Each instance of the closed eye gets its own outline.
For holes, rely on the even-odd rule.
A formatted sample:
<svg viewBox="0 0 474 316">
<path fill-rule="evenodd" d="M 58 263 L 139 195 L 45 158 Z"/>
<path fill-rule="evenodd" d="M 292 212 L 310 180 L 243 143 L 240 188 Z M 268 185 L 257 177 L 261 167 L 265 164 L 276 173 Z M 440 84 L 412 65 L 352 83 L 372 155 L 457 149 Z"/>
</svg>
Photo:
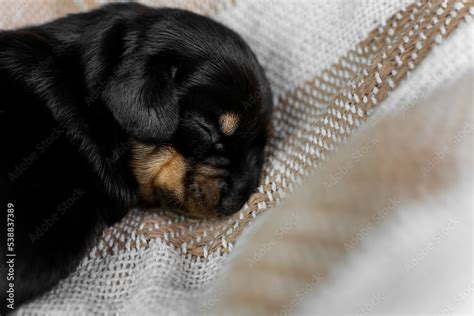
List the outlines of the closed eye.
<svg viewBox="0 0 474 316">
<path fill-rule="evenodd" d="M 214 141 L 213 135 L 211 129 L 206 125 L 196 120 L 196 124 L 200 127 L 200 129 L 204 131 L 208 136 L 209 137 L 208 140 L 211 144 L 215 142 Z"/>
<path fill-rule="evenodd" d="M 201 117 L 195 115 L 191 115 L 187 118 L 183 119 L 181 123 L 185 129 L 191 132 L 192 133 L 190 136 L 194 136 L 192 135 L 197 136 L 196 134 L 202 135 L 206 142 L 212 144 L 214 140 L 212 129 L 200 120 Z"/>
</svg>

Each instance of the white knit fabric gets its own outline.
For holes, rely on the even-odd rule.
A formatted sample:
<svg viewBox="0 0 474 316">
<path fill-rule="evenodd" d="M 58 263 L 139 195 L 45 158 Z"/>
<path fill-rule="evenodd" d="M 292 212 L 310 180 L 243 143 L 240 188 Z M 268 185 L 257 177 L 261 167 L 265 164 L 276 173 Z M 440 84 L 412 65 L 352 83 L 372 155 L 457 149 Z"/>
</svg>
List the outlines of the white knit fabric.
<svg viewBox="0 0 474 316">
<path fill-rule="evenodd" d="M 44 315 L 103 314 L 109 312 L 119 312 L 129 315 L 186 315 L 197 309 L 199 303 L 196 299 L 201 291 L 208 286 L 222 264 L 222 256 L 212 254 L 207 262 L 198 262 L 182 256 L 178 251 L 156 239 L 147 249 L 134 250 L 102 259 L 85 260 L 75 273 L 61 283 L 56 289 L 39 299 L 19 310 L 20 315 L 25 314 Z"/>
<path fill-rule="evenodd" d="M 273 210 L 256 219 L 241 238 L 223 268 L 223 273 L 207 293 L 204 306 L 213 315 L 331 315 L 444 314 L 459 313 L 472 314 L 472 271 L 473 257 L 472 224 L 474 167 L 472 158 L 474 125 L 472 87 L 474 81 L 473 45 L 474 25 L 464 25 L 446 42 L 440 44 L 409 79 L 403 82 L 346 144 L 341 145 L 335 157 L 323 165 L 286 200 Z"/>
<path fill-rule="evenodd" d="M 244 37 L 256 52 L 267 73 L 275 96 L 278 97 L 283 93 L 294 88 L 337 61 L 341 57 L 367 36 L 369 32 L 397 11 L 413 1 L 407 0 L 376 1 L 356 0 L 291 0 L 287 1 L 279 0 L 264 0 L 260 1 L 245 0 L 236 2 L 235 8 L 221 12 L 215 18 L 235 30 Z"/>
<path fill-rule="evenodd" d="M 18 315 L 93 315 L 113 314 L 134 315 L 194 315 L 208 312 L 216 303 L 207 296 L 212 290 L 214 282 L 224 276 L 219 274 L 225 262 L 223 254 L 210 253 L 207 260 L 192 258 L 163 240 L 154 239 L 146 247 L 135 250 L 118 250 L 116 254 L 98 258 L 87 258 L 71 276 L 60 283 L 55 289 L 18 310 Z M 234 5 L 227 6 L 215 15 L 216 19 L 236 30 L 248 41 L 265 68 L 272 85 L 276 100 L 287 91 L 302 85 L 304 81 L 318 75 L 354 47 L 373 29 L 411 1 L 406 0 L 388 1 L 371 0 L 349 1 L 306 0 L 302 1 L 268 0 L 259 1 L 245 0 L 236 0 Z M 449 38 L 423 61 L 425 67 L 413 71 L 427 74 L 406 80 L 402 87 L 406 93 L 397 94 L 398 102 L 390 101 L 391 95 L 384 101 L 388 104 L 403 103 L 409 104 L 413 98 L 418 98 L 459 75 L 462 71 L 472 66 L 472 46 L 466 46 L 472 38 L 472 28 L 462 25 L 456 32 L 455 37 Z M 428 74 L 429 69 L 443 69 L 435 75 Z M 280 146 L 276 138 L 270 145 L 276 148 Z M 275 168 L 277 162 L 273 162 L 265 168 Z"/>
</svg>

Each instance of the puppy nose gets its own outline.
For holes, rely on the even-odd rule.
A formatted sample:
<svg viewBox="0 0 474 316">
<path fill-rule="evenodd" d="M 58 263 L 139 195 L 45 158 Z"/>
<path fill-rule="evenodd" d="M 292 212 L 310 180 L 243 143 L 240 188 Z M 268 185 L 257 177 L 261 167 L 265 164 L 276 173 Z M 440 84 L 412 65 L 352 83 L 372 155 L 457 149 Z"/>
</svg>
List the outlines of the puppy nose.
<svg viewBox="0 0 474 316">
<path fill-rule="evenodd" d="M 217 209 L 221 214 L 225 215 L 229 215 L 234 213 L 241 209 L 247 200 L 249 196 L 240 188 L 233 183 L 228 181 L 224 181 L 224 185 L 221 189 L 221 197 Z"/>
<path fill-rule="evenodd" d="M 219 152 L 222 152 L 224 149 L 224 145 L 221 143 L 216 143 L 214 146 L 215 150 Z"/>
<path fill-rule="evenodd" d="M 232 195 L 228 195 L 221 199 L 221 200 L 219 204 L 218 211 L 219 212 L 225 215 L 230 215 L 236 212 L 242 208 L 246 201 L 240 198 L 236 198 L 236 196 Z"/>
<path fill-rule="evenodd" d="M 254 174 L 240 170 L 236 172 L 231 173 L 224 180 L 227 186 L 225 190 L 221 193 L 217 211 L 224 215 L 229 215 L 239 211 L 248 200 L 255 189 L 257 183 L 257 179 Z"/>
</svg>

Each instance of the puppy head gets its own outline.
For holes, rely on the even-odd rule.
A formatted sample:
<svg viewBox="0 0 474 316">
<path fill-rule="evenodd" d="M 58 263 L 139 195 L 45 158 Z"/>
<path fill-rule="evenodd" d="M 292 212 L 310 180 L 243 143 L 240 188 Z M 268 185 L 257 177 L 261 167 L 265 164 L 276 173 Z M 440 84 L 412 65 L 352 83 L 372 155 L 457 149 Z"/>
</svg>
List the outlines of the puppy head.
<svg viewBox="0 0 474 316">
<path fill-rule="evenodd" d="M 217 214 L 230 214 L 240 209 L 256 188 L 263 163 L 263 153 L 272 105 L 271 92 L 263 71 L 250 49 L 238 35 L 221 25 L 206 18 L 182 11 L 171 11 L 174 18 L 166 24 L 166 33 L 162 31 L 163 23 L 153 24 L 146 37 L 147 53 L 145 59 L 148 66 L 147 71 L 168 69 L 167 76 L 147 85 L 160 84 L 165 80 L 168 94 L 173 96 L 173 104 L 164 104 L 165 108 L 176 104 L 179 113 L 175 129 L 168 139 L 136 139 L 133 144 L 132 155 L 132 167 L 143 201 L 148 204 L 175 208 L 186 214 L 194 216 L 211 216 Z"/>
<path fill-rule="evenodd" d="M 255 77 L 241 78 L 239 82 L 246 84 L 248 89 L 241 90 L 232 83 L 231 77 L 236 75 L 236 69 L 228 71 L 218 69 L 207 81 L 196 80 L 180 98 L 180 118 L 176 131 L 169 141 L 156 143 L 134 142 L 132 166 L 143 200 L 148 204 L 176 208 L 187 214 L 194 216 L 211 216 L 216 214 L 228 214 L 239 210 L 256 188 L 263 163 L 263 151 L 266 140 L 266 128 L 269 122 L 270 95 L 265 95 L 259 90 L 266 85 L 255 81 Z M 199 72 L 207 70 L 205 66 L 189 77 L 200 76 Z M 210 59 L 208 63 L 216 62 Z"/>
</svg>

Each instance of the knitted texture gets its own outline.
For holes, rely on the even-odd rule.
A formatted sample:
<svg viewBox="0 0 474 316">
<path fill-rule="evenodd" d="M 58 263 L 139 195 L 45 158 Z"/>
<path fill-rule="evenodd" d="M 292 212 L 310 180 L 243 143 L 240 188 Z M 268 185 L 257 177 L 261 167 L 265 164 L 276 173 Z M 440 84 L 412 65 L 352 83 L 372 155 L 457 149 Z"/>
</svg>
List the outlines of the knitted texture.
<svg viewBox="0 0 474 316">
<path fill-rule="evenodd" d="M 473 1 L 376 1 L 276 1 L 226 0 L 219 2 L 209 0 L 197 1 L 142 1 L 150 5 L 178 6 L 209 15 L 234 29 L 247 40 L 266 70 L 274 92 L 276 105 L 273 118 L 272 136 L 268 145 L 262 180 L 258 190 L 240 212 L 228 218 L 211 220 L 193 220 L 160 210 L 132 210 L 121 222 L 106 230 L 77 271 L 48 294 L 20 309 L 20 314 L 62 312 L 107 312 L 140 313 L 183 314 L 190 313 L 197 304 L 201 293 L 216 277 L 226 253 L 231 251 L 237 238 L 252 219 L 265 210 L 276 205 L 321 163 L 330 158 L 332 153 L 374 114 L 380 105 L 390 94 L 430 53 L 435 45 L 445 41 L 463 20 L 469 21 L 473 12 Z M 99 1 L 89 0 L 63 1 L 55 0 L 27 1 L 0 0 L 0 28 L 12 28 L 31 23 L 39 23 L 70 12 L 79 12 L 99 5 Z M 454 53 L 462 57 L 469 56 L 470 52 L 462 49 Z"/>
</svg>

